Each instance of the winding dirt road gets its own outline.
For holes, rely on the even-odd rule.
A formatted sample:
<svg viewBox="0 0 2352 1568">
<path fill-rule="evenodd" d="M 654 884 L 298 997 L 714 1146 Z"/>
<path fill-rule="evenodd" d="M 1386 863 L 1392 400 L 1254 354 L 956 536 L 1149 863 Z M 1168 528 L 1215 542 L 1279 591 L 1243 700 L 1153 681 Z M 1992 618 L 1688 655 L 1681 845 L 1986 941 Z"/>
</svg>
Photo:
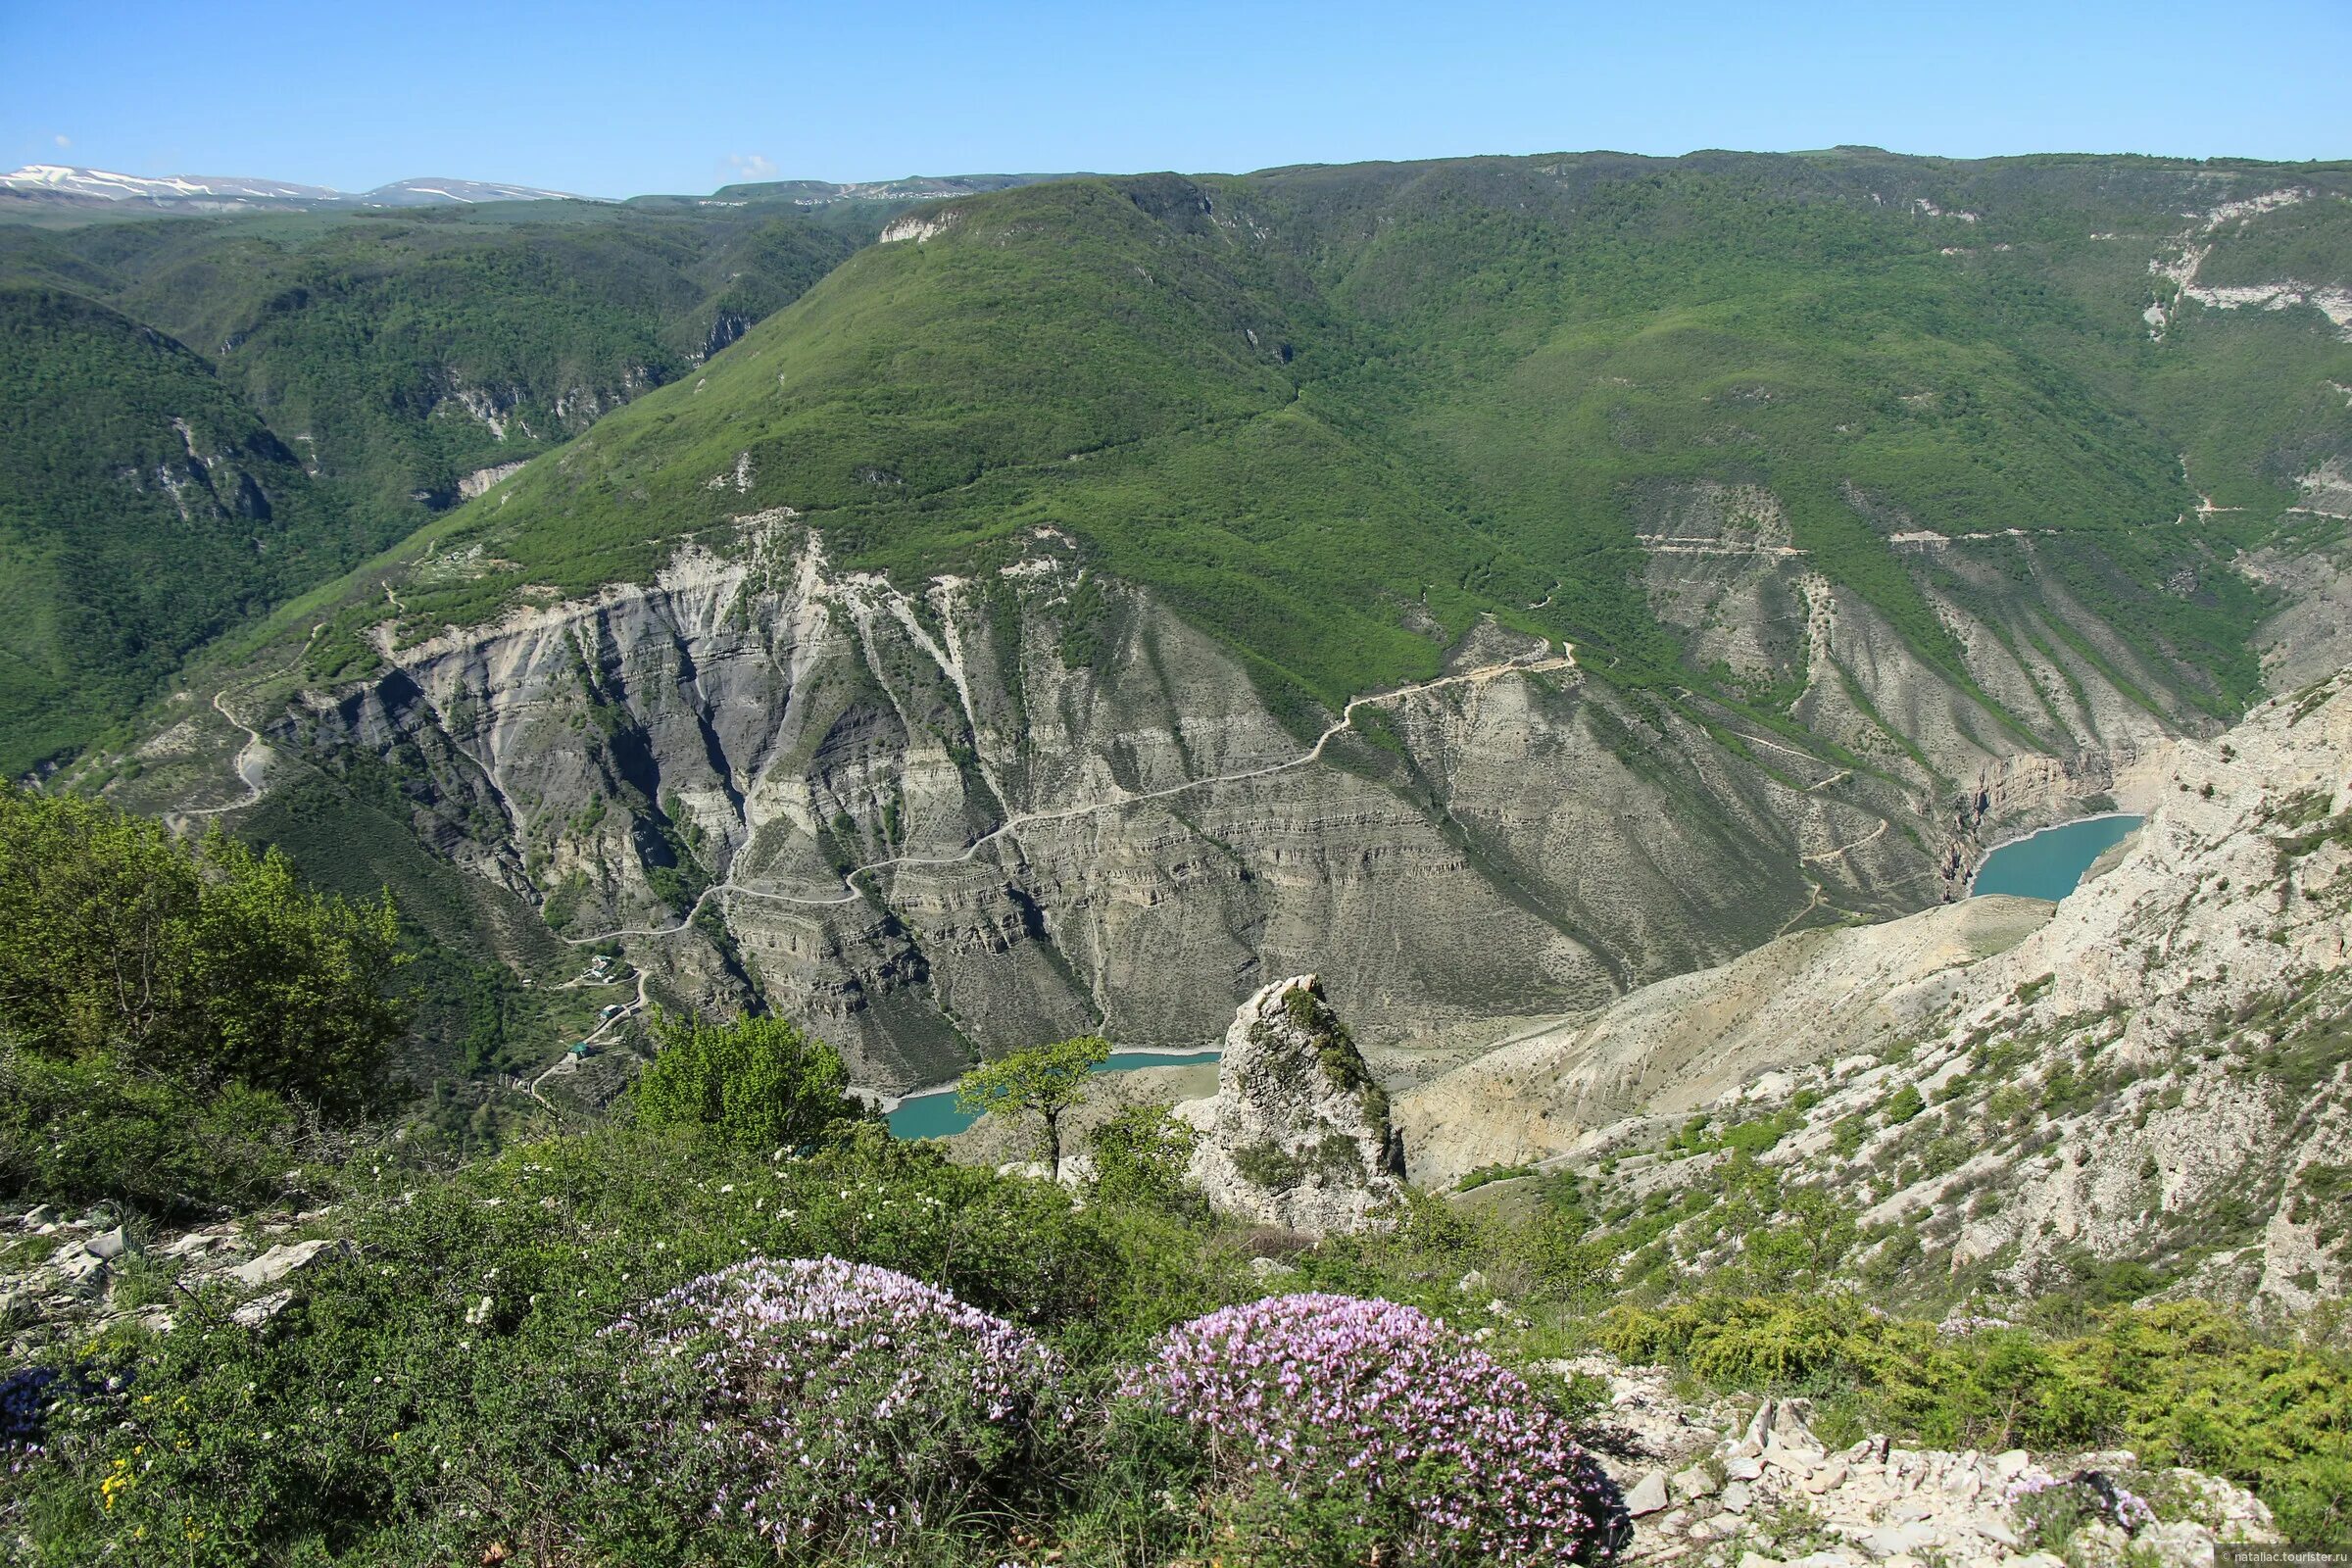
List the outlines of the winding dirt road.
<svg viewBox="0 0 2352 1568">
<path fill-rule="evenodd" d="M 258 729 L 239 718 L 226 704 L 230 689 L 224 686 L 215 692 L 211 705 L 229 724 L 247 737 L 232 764 L 246 795 L 238 801 L 207 808 L 182 809 L 169 813 L 172 818 L 180 819 L 212 816 L 239 810 L 259 803 L 265 792 L 271 750 Z M 241 691 L 249 692 L 299 667 L 326 624 L 315 624 L 305 642 L 287 664 L 275 670 L 265 672 L 243 683 Z"/>
<path fill-rule="evenodd" d="M 807 906 L 834 906 L 858 902 L 857 876 L 893 868 L 949 866 L 970 862 L 987 845 L 1034 824 L 1066 820 L 1177 796 L 1209 787 L 1268 777 L 1302 767 L 1320 759 L 1331 741 L 1348 729 L 1358 709 L 1393 702 L 1451 686 L 1481 684 L 1512 673 L 1527 674 L 1576 668 L 1574 647 L 1563 643 L 1563 653 L 1513 660 L 1349 700 L 1338 720 L 1326 728 L 1310 747 L 1288 760 L 1144 792 L 1125 792 L 1071 807 L 1016 813 L 953 856 L 893 856 L 858 865 L 842 874 L 842 891 L 821 897 L 770 892 L 742 886 L 728 879 L 710 886 L 676 924 L 653 928 L 621 928 L 562 939 L 576 947 L 620 937 L 663 937 L 685 930 L 710 900 L 731 895 Z"/>
</svg>

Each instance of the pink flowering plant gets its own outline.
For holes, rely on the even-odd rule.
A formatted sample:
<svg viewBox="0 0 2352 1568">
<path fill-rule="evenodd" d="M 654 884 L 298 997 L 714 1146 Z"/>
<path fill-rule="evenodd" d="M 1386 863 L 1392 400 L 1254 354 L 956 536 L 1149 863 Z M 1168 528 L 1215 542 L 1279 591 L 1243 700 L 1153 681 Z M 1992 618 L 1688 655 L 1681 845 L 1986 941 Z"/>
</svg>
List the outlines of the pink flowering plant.
<svg viewBox="0 0 2352 1568">
<path fill-rule="evenodd" d="M 699 1408 L 669 1409 L 652 1422 L 650 1460 L 673 1478 L 692 1474 L 708 1492 L 710 1521 L 746 1527 L 787 1550 L 836 1542 L 881 1547 L 956 1520 L 1019 1486 L 1044 1424 L 1059 1368 L 1055 1357 L 1029 1333 L 905 1274 L 829 1257 L 779 1261 L 760 1256 L 689 1282 L 614 1330 L 639 1336 L 700 1394 Z"/>
<path fill-rule="evenodd" d="M 2098 1471 L 2082 1470 L 2063 1480 L 2037 1466 L 2030 1466 L 2004 1489 L 2003 1498 L 2033 1545 L 2050 1552 L 2064 1552 L 2079 1530 L 2094 1521 L 2105 1520 L 2131 1536 L 2158 1522 L 2154 1507 L 2113 1478 Z"/>
<path fill-rule="evenodd" d="M 1539 1399 L 1527 1384 L 1441 1322 L 1408 1305 L 1336 1295 L 1310 1294 L 1270 1298 L 1210 1313 L 1164 1334 L 1119 1383 L 1118 1394 L 1185 1423 L 1202 1447 L 1237 1545 L 1264 1562 L 1362 1562 L 1376 1548 L 1378 1562 L 1399 1565 L 1553 1565 L 1605 1560 L 1622 1538 L 1626 1515 L 1615 1488 L 1574 1440 L 1567 1418 Z"/>
</svg>

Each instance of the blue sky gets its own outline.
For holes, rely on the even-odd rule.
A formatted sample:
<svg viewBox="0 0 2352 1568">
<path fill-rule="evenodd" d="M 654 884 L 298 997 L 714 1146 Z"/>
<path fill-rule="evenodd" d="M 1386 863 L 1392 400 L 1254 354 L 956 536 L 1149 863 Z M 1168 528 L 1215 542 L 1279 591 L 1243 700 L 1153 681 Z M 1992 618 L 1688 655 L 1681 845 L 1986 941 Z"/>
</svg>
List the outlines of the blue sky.
<svg viewBox="0 0 2352 1568">
<path fill-rule="evenodd" d="M 357 189 L 418 173 L 510 180 L 603 195 L 704 190 L 743 177 L 864 178 L 995 171 L 1237 171 L 1289 163 L 1605 148 L 1665 155 L 1698 148 L 1799 149 L 1851 141 L 1961 157 L 2055 149 L 2298 159 L 2352 157 L 2352 0 L 2109 3 L 1538 5 L 980 3 L 534 5 L 434 0 L 158 5 L 0 0 L 0 166 L 58 161 L 138 172 L 261 174 Z"/>
</svg>

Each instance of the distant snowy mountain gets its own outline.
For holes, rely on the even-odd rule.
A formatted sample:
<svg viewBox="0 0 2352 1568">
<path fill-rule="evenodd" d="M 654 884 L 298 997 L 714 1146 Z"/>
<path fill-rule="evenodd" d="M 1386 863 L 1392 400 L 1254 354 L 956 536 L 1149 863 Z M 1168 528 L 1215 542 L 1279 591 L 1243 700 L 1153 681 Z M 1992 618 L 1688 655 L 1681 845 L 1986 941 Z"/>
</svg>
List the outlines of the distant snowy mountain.
<svg viewBox="0 0 2352 1568">
<path fill-rule="evenodd" d="M 509 184 L 428 177 L 402 179 L 360 194 L 268 178 L 199 175 L 142 176 L 71 166 L 31 165 L 0 177 L 0 193 L 66 206 L 123 203 L 187 212 L 227 212 L 266 208 L 414 207 L 554 199 L 585 199 L 565 193 Z"/>
<path fill-rule="evenodd" d="M 459 179 L 423 177 L 396 181 L 345 200 L 372 206 L 410 206 L 466 204 L 502 201 L 565 200 L 602 200 L 564 192 L 509 184 Z"/>
<path fill-rule="evenodd" d="M 726 185 L 712 194 L 711 202 L 788 199 L 803 207 L 821 206 L 840 201 L 912 202 L 974 194 L 1070 176 L 1060 173 L 985 173 L 943 176 L 912 176 L 892 180 L 843 183 L 809 180 L 771 181 Z"/>
<path fill-rule="evenodd" d="M 164 201 L 253 200 L 312 202 L 347 199 L 330 188 L 259 178 L 190 175 L 146 177 L 76 167 L 32 165 L 0 177 L 0 185 L 19 190 L 46 191 L 112 201 L 130 200 Z"/>
</svg>

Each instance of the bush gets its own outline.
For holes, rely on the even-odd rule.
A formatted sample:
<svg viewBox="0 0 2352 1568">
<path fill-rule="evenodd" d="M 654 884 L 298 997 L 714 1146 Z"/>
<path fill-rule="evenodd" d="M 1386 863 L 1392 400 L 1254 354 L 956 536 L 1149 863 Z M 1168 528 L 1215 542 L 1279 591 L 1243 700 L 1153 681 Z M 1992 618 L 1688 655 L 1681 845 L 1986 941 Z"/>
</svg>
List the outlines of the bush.
<svg viewBox="0 0 2352 1568">
<path fill-rule="evenodd" d="M 707 1507 L 712 1518 L 740 1519 L 783 1549 L 839 1542 L 886 1547 L 923 1530 L 947 1524 L 1023 1484 L 1039 1418 L 1060 1373 L 1055 1359 L 1032 1335 L 896 1271 L 825 1257 L 780 1262 L 758 1257 L 691 1282 L 657 1300 L 622 1331 L 643 1336 L 645 1348 L 694 1366 L 707 1391 L 699 1408 L 668 1413 L 654 1425 L 642 1468 L 654 1478 L 675 1474 L 667 1449 L 681 1446 L 714 1461 L 692 1469 L 720 1478 L 714 1495 L 682 1500 Z"/>
<path fill-rule="evenodd" d="M 392 903 L 357 906 L 304 889 L 281 854 L 259 854 L 216 829 L 192 847 L 174 839 L 161 823 L 126 815 L 101 804 L 0 789 L 0 1010 L 26 1051 L 55 1060 L 113 1051 L 135 1070 L 212 1084 L 237 1080 L 346 1115 L 384 1102 L 392 1087 L 384 1078 L 385 1052 L 402 1027 L 403 1013 L 384 990 L 400 960 Z"/>
<path fill-rule="evenodd" d="M 397 1097 L 386 1067 L 406 1011 L 385 990 L 402 961 L 391 899 L 358 906 L 305 889 L 279 853 L 259 854 L 217 830 L 190 846 L 156 822 L 126 815 L 99 803 L 0 788 L 0 1018 L 6 1019 L 12 1092 L 0 1096 L 0 1192 L 75 1201 L 116 1198 L 181 1211 L 249 1200 L 268 1186 L 299 1105 L 329 1122 L 357 1119 Z"/>
<path fill-rule="evenodd" d="M 731 1147 L 755 1154 L 806 1147 L 837 1123 L 872 1117 L 872 1112 L 849 1094 L 849 1074 L 835 1049 L 781 1018 L 745 1016 L 722 1026 L 699 1018 L 662 1016 L 654 1026 L 660 1052 L 631 1088 L 630 1102 L 637 1124 L 654 1129 L 687 1126 L 706 1128 Z"/>
<path fill-rule="evenodd" d="M 2335 1351 L 2267 1343 L 2223 1309 L 2198 1300 L 2109 1309 L 2084 1333 L 2061 1340 L 2003 1325 L 1960 1335 L 1879 1313 L 1847 1296 L 1705 1298 L 1656 1310 L 1634 1308 L 1609 1314 L 1596 1337 L 1614 1353 L 1631 1360 L 1678 1362 L 1719 1388 L 1831 1394 L 1861 1390 L 1867 1422 L 1906 1439 L 1945 1447 L 2064 1449 L 2105 1446 L 2129 1446 L 2148 1465 L 2192 1465 L 2257 1490 L 2295 1539 L 2330 1539 L 2352 1521 L 2352 1366 Z"/>
<path fill-rule="evenodd" d="M 1441 1564 L 1587 1562 L 1609 1554 L 1625 1518 L 1616 1490 L 1576 1444 L 1564 1417 L 1540 1401 L 1524 1382 L 1423 1312 L 1391 1302 L 1328 1295 L 1275 1298 L 1216 1312 L 1170 1331 L 1120 1383 L 1120 1394 L 1187 1422 L 1202 1446 L 1242 1550 L 1266 1562 Z"/>
<path fill-rule="evenodd" d="M 91 1378 L 50 1411 L 45 1452 L 14 1479 L 0 1461 L 0 1542 L 30 1536 L 43 1568 L 162 1559 L 188 1568 L 343 1560 L 405 1566 L 477 1561 L 491 1545 L 607 1568 L 775 1560 L 772 1544 L 705 1510 L 726 1477 L 718 1454 L 673 1442 L 666 1475 L 647 1485 L 648 1425 L 710 1396 L 710 1384 L 682 1359 L 643 1357 L 637 1340 L 601 1331 L 691 1282 L 757 1257 L 829 1256 L 899 1269 L 1034 1336 L 1072 1366 L 1119 1365 L 1173 1324 L 1238 1298 L 1249 1282 L 1239 1258 L 1205 1245 L 1201 1230 L 1152 1210 L 1081 1204 L 1065 1190 L 950 1163 L 936 1151 L 858 1122 L 808 1158 L 751 1157 L 700 1130 L 607 1130 L 532 1142 L 442 1174 L 365 1162 L 340 1173 L 336 1221 L 357 1251 L 303 1271 L 300 1298 L 260 1332 L 233 1325 L 222 1298 L 175 1310 L 178 1328 L 152 1338 L 121 1329 L 89 1355 Z M 106 1509 L 98 1488 L 125 1460 L 136 1482 Z M 1005 1522 L 994 1516 L 947 1526 L 986 1537 Z M 948 1546 L 943 1561 L 1001 1560 Z"/>
<path fill-rule="evenodd" d="M 280 1179 L 296 1162 L 295 1145 L 300 1126 L 292 1107 L 276 1096 L 233 1081 L 210 1091 L 171 1078 L 141 1076 L 108 1054 L 61 1063 L 28 1055 L 0 1040 L 0 1189 L 78 1199 L 102 1198 L 124 1200 L 144 1210 L 166 1214 L 267 1201 L 280 1190 Z"/>
<path fill-rule="evenodd" d="M 1199 1139 L 1198 1131 L 1175 1117 L 1167 1104 L 1143 1104 L 1121 1110 L 1091 1131 L 1089 1148 L 1094 1161 L 1096 1196 L 1107 1201 L 1141 1204 L 1201 1218 L 1207 1217 L 1206 1200 L 1185 1184 L 1190 1162 Z"/>
</svg>

